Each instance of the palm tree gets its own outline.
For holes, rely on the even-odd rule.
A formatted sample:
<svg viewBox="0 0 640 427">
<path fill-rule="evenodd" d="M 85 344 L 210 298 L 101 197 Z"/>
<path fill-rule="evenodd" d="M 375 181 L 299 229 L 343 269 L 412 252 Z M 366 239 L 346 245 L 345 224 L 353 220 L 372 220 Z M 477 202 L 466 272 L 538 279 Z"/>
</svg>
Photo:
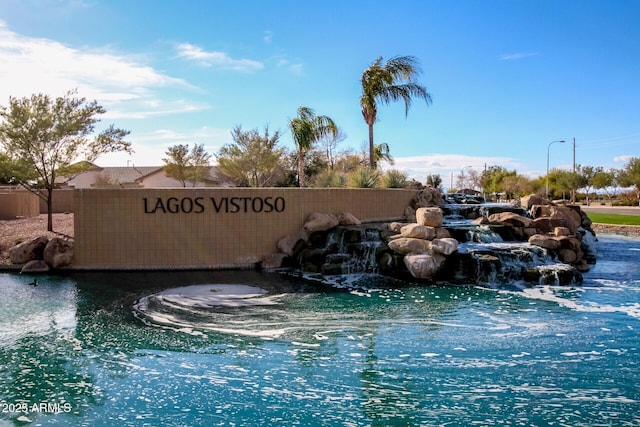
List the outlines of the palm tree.
<svg viewBox="0 0 640 427">
<path fill-rule="evenodd" d="M 417 96 L 424 99 L 428 106 L 431 102 L 431 97 L 426 88 L 418 84 L 414 80 L 421 72 L 416 59 L 412 56 L 398 56 L 390 59 L 383 64 L 383 57 L 378 57 L 361 75 L 362 92 L 360 103 L 363 117 L 369 128 L 369 161 L 371 170 L 375 168 L 375 160 L 373 126 L 377 119 L 377 103 L 381 102 L 387 104 L 393 101 L 403 100 L 405 104 L 405 117 L 411 104 L 412 97 Z"/>
<path fill-rule="evenodd" d="M 295 143 L 298 149 L 298 169 L 299 187 L 305 187 L 304 176 L 304 156 L 319 139 L 327 135 L 337 136 L 339 130 L 332 119 L 327 116 L 317 116 L 312 109 L 305 107 L 299 107 L 297 111 L 299 116 L 290 120 L 289 125 Z"/>
</svg>

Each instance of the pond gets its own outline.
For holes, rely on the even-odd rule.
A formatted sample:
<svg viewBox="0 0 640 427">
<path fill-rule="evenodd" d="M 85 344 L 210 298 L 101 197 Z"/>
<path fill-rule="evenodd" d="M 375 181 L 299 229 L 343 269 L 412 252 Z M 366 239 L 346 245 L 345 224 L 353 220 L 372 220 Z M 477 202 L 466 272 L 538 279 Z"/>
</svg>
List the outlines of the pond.
<svg viewBox="0 0 640 427">
<path fill-rule="evenodd" d="M 36 286 L 29 285 L 30 277 L 0 272 L 0 426 L 27 425 L 135 426 L 290 425 L 364 426 L 373 425 L 558 425 L 562 426 L 633 425 L 640 424 L 640 258 L 640 240 L 602 235 L 596 245 L 598 260 L 580 286 L 528 286 L 518 283 L 496 286 L 415 285 L 376 275 L 341 276 L 335 283 L 315 283 L 293 275 L 247 271 L 205 272 L 91 273 L 40 277 Z"/>
</svg>

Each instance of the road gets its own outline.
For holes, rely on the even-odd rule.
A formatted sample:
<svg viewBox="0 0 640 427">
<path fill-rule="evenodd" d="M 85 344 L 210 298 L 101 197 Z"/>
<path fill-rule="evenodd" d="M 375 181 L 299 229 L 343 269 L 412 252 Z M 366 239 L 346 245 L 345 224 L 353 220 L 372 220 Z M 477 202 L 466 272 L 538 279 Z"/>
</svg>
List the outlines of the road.
<svg viewBox="0 0 640 427">
<path fill-rule="evenodd" d="M 640 215 L 640 207 L 617 206 L 611 207 L 613 206 L 592 205 L 588 206 L 580 205 L 581 210 L 585 212 L 606 213 L 613 214 L 636 215 Z"/>
</svg>

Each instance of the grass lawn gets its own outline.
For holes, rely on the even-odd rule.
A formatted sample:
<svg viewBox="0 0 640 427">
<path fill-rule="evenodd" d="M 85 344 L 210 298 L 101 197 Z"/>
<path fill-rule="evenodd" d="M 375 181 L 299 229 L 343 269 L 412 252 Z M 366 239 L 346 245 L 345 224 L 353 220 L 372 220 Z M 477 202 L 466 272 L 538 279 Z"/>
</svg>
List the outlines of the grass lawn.
<svg viewBox="0 0 640 427">
<path fill-rule="evenodd" d="M 588 212 L 587 215 L 594 223 L 608 224 L 623 225 L 640 225 L 640 215 L 634 215 L 614 214 L 604 213 Z"/>
</svg>

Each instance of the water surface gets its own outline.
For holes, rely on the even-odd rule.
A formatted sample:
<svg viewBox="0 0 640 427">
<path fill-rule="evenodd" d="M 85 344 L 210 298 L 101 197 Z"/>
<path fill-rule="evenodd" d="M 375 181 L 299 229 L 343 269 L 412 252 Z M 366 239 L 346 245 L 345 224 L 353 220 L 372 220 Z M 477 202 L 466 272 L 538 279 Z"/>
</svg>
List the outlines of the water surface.
<svg viewBox="0 0 640 427">
<path fill-rule="evenodd" d="M 228 272 L 105 274 L 88 273 L 40 278 L 37 287 L 27 285 L 32 278 L 9 274 L 0 275 L 0 425 L 166 426 L 177 425 L 345 425 L 556 425 L 560 426 L 639 425 L 640 417 L 640 240 L 605 236 L 597 243 L 598 261 L 580 286 L 568 287 L 510 285 L 489 287 L 432 285 L 419 286 L 371 275 L 339 278 L 339 286 L 309 282 L 296 276 L 245 271 Z"/>
</svg>

